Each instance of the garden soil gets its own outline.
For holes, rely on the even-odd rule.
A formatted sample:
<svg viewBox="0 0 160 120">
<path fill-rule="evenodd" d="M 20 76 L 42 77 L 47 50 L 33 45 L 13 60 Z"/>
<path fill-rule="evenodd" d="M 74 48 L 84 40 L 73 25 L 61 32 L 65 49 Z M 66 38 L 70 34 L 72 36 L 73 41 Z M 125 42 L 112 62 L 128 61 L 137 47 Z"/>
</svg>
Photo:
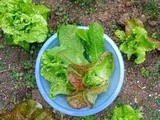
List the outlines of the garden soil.
<svg viewBox="0 0 160 120">
<path fill-rule="evenodd" d="M 50 30 L 50 35 L 54 33 L 59 25 L 65 23 L 80 25 L 89 25 L 89 23 L 94 21 L 99 23 L 104 27 L 105 33 L 109 36 L 118 44 L 115 38 L 114 33 L 115 29 L 123 29 L 126 21 L 131 18 L 138 18 L 143 22 L 148 33 L 152 37 L 154 32 L 160 41 L 160 17 L 153 16 L 145 11 L 144 10 L 145 5 L 150 1 L 146 0 L 97 0 L 97 3 L 93 2 L 87 5 L 69 1 L 70 0 L 32 0 L 37 4 L 41 3 L 47 5 L 51 10 L 48 19 L 49 26 Z M 6 45 L 3 33 L 4 32 L 0 31 L 0 94 L 0 113 L 4 113 L 10 111 L 19 103 L 27 99 L 32 99 L 36 100 L 41 103 L 44 107 L 52 109 L 49 105 L 47 105 L 39 93 L 37 88 L 35 84 L 34 72 L 35 62 L 38 52 L 42 44 L 40 45 L 34 45 L 31 51 L 27 52 L 21 48 L 16 46 L 10 46 Z M 160 51 L 156 50 L 147 53 L 145 62 L 139 65 L 135 64 L 132 60 L 127 60 L 126 56 L 123 54 L 125 69 L 125 76 L 124 83 L 119 95 L 113 103 L 107 108 L 100 112 L 96 114 L 96 120 L 103 120 L 113 109 L 117 104 L 122 102 L 128 104 L 129 104 L 135 108 L 140 109 L 144 117 L 143 120 L 159 120 L 160 110 Z M 56 120 L 71 120 L 75 117 L 62 114 L 57 111 L 53 109 L 53 118 Z M 157 0 L 158 4 L 160 8 L 160 1 Z"/>
</svg>

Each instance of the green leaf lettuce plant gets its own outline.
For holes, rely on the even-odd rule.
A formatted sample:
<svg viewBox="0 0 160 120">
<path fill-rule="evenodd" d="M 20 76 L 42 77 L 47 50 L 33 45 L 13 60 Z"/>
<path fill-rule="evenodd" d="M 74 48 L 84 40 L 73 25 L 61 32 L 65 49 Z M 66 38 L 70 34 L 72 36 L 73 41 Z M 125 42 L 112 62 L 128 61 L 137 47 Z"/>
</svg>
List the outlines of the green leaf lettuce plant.
<svg viewBox="0 0 160 120">
<path fill-rule="evenodd" d="M 47 17 L 49 10 L 48 8 L 43 5 L 36 5 L 32 3 L 32 0 L 11 0 L 7 1 L 5 0 L 1 0 L 0 3 L 0 26 L 2 29 L 6 37 L 7 43 L 11 45 L 17 45 L 22 47 L 27 50 L 29 50 L 30 44 L 31 43 L 37 42 L 40 43 L 45 41 L 48 33 L 47 22 Z"/>
<path fill-rule="evenodd" d="M 128 60 L 130 60 L 132 56 L 134 58 L 134 62 L 137 64 L 139 64 L 145 61 L 145 56 L 146 52 L 150 51 L 155 50 L 156 46 L 155 42 L 151 41 L 149 37 L 147 32 L 143 26 L 143 24 L 140 20 L 136 19 L 131 19 L 126 23 L 125 27 L 125 31 L 121 30 L 117 30 L 116 29 L 115 34 L 117 37 L 121 42 L 120 46 L 120 50 L 127 55 Z"/>
<path fill-rule="evenodd" d="M 115 108 L 114 107 L 112 118 L 111 116 L 111 120 L 141 120 L 143 118 L 142 113 L 138 110 L 133 109 L 130 105 L 124 105 L 126 104 L 119 106 Z"/>
</svg>

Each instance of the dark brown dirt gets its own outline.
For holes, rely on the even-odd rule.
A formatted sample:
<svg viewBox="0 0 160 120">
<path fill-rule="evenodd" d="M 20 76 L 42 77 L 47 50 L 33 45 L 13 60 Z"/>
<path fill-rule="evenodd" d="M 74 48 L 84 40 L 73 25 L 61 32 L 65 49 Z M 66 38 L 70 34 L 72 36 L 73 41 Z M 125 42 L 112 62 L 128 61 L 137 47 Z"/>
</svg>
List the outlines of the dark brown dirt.
<svg viewBox="0 0 160 120">
<path fill-rule="evenodd" d="M 87 25 L 93 21 L 100 23 L 105 28 L 105 33 L 109 35 L 115 41 L 114 32 L 118 28 L 123 29 L 126 21 L 131 18 L 137 18 L 143 21 L 150 35 L 156 31 L 158 38 L 160 38 L 160 17 L 153 17 L 149 15 L 143 11 L 143 5 L 149 1 L 147 0 L 139 0 L 141 1 L 133 0 L 97 0 L 99 4 L 92 3 L 87 6 L 72 3 L 67 0 L 32 0 L 36 3 L 43 3 L 51 8 L 51 12 L 49 16 L 49 27 L 54 31 L 56 30 L 59 24 L 66 23 L 74 24 L 79 25 Z M 96 120 L 103 120 L 106 115 L 110 112 L 117 103 L 121 101 L 125 103 L 129 104 L 136 108 L 139 108 L 143 114 L 145 120 L 158 120 L 159 118 L 156 119 L 155 114 L 160 115 L 160 101 L 157 101 L 157 98 L 160 97 L 160 67 L 158 69 L 158 65 L 160 66 L 160 51 L 153 51 L 146 54 L 146 60 L 143 64 L 137 65 L 131 60 L 129 62 L 124 54 L 125 70 L 125 77 L 123 87 L 119 95 L 112 105 L 107 108 L 101 112 L 96 114 Z M 34 54 L 27 53 L 22 49 L 18 47 L 14 46 L 7 46 L 4 41 L 4 35 L 0 39 L 0 45 L 3 45 L 0 48 L 0 66 L 4 66 L 0 68 L 0 113 L 3 113 L 9 111 L 13 108 L 20 102 L 26 99 L 31 98 L 36 100 L 48 107 L 41 97 L 36 87 L 29 86 L 24 77 L 29 73 L 34 76 L 34 67 L 35 61 L 37 54 L 38 49 L 34 49 Z M 53 109 L 53 115 L 56 120 L 69 120 L 74 117 L 61 114 Z M 149 71 L 150 71 L 150 76 L 145 77 L 141 71 L 143 67 Z M 31 61 L 32 66 L 27 69 L 21 64 L 30 61 Z M 21 74 L 16 78 L 11 75 L 10 74 L 12 70 L 16 71 Z M 160 4 L 160 0 L 156 2 Z"/>
</svg>

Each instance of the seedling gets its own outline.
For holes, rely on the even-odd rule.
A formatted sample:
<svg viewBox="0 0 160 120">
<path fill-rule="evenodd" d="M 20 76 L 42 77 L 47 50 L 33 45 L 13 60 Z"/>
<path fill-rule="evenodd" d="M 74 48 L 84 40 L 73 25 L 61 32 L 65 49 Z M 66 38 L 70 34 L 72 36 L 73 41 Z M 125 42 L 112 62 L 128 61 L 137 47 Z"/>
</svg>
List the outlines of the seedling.
<svg viewBox="0 0 160 120">
<path fill-rule="evenodd" d="M 24 69 L 28 70 L 32 68 L 33 64 L 32 66 L 32 61 L 25 61 L 27 62 L 22 62 L 23 64 Z"/>
<path fill-rule="evenodd" d="M 150 71 L 143 67 L 142 67 L 140 71 L 141 71 L 141 74 L 145 77 L 149 77 L 150 73 Z"/>
</svg>

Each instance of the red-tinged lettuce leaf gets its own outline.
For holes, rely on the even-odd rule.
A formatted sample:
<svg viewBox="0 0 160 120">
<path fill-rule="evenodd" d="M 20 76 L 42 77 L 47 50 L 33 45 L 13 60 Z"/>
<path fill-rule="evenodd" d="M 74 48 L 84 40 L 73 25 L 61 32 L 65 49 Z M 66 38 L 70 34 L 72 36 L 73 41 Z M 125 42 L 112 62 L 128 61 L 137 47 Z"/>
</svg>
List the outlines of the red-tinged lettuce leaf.
<svg viewBox="0 0 160 120">
<path fill-rule="evenodd" d="M 75 72 L 71 71 L 68 73 L 68 78 L 70 83 L 78 90 L 84 90 L 84 85 L 83 87 L 82 81 L 83 77 L 79 74 Z"/>
<path fill-rule="evenodd" d="M 150 38 L 149 36 L 149 41 L 155 44 L 156 45 L 156 49 L 160 51 L 160 41 L 153 38 Z"/>
<path fill-rule="evenodd" d="M 68 72 L 69 70 L 68 74 L 68 78 L 70 83 L 74 86 L 76 90 L 84 90 L 85 89 L 83 83 L 82 85 L 82 80 L 84 76 L 88 71 L 88 68 L 92 65 L 90 64 L 79 65 L 77 64 L 70 64 L 68 68 Z"/>
<path fill-rule="evenodd" d="M 142 27 L 144 27 L 143 22 L 141 20 L 137 19 L 131 19 L 127 21 L 125 25 L 125 32 L 127 36 L 131 35 L 132 33 L 132 29 L 135 27 L 139 27 L 137 26 Z"/>
<path fill-rule="evenodd" d="M 87 105 L 85 98 L 84 100 L 84 95 L 83 91 L 79 92 L 76 92 L 72 95 L 67 96 L 67 100 L 70 106 L 77 109 L 83 108 L 88 106 Z"/>
<path fill-rule="evenodd" d="M 84 91 L 77 91 L 75 92 L 71 95 L 67 96 L 67 100 L 70 106 L 74 108 L 78 109 L 86 107 L 91 107 L 89 108 L 93 107 L 94 104 L 96 100 L 98 95 L 101 94 L 101 93 L 106 91 L 108 87 L 108 83 L 95 87 L 93 87 L 89 89 L 85 89 Z"/>
<path fill-rule="evenodd" d="M 33 100 L 28 100 L 25 102 L 23 102 L 16 106 L 18 107 L 14 108 L 11 112 L 3 113 L 5 114 L 0 114 L 0 119 L 3 120 L 31 120 L 33 119 L 36 120 L 34 119 L 38 120 L 36 119 L 40 120 L 44 119 L 49 120 L 53 120 L 51 111 L 47 110 L 45 110 L 43 109 L 41 104 Z"/>
<path fill-rule="evenodd" d="M 71 64 L 70 67 L 73 68 L 71 69 L 75 71 L 82 76 L 84 76 L 88 71 L 88 69 L 93 65 L 91 64 L 85 64 L 81 65 L 75 64 Z"/>
</svg>

